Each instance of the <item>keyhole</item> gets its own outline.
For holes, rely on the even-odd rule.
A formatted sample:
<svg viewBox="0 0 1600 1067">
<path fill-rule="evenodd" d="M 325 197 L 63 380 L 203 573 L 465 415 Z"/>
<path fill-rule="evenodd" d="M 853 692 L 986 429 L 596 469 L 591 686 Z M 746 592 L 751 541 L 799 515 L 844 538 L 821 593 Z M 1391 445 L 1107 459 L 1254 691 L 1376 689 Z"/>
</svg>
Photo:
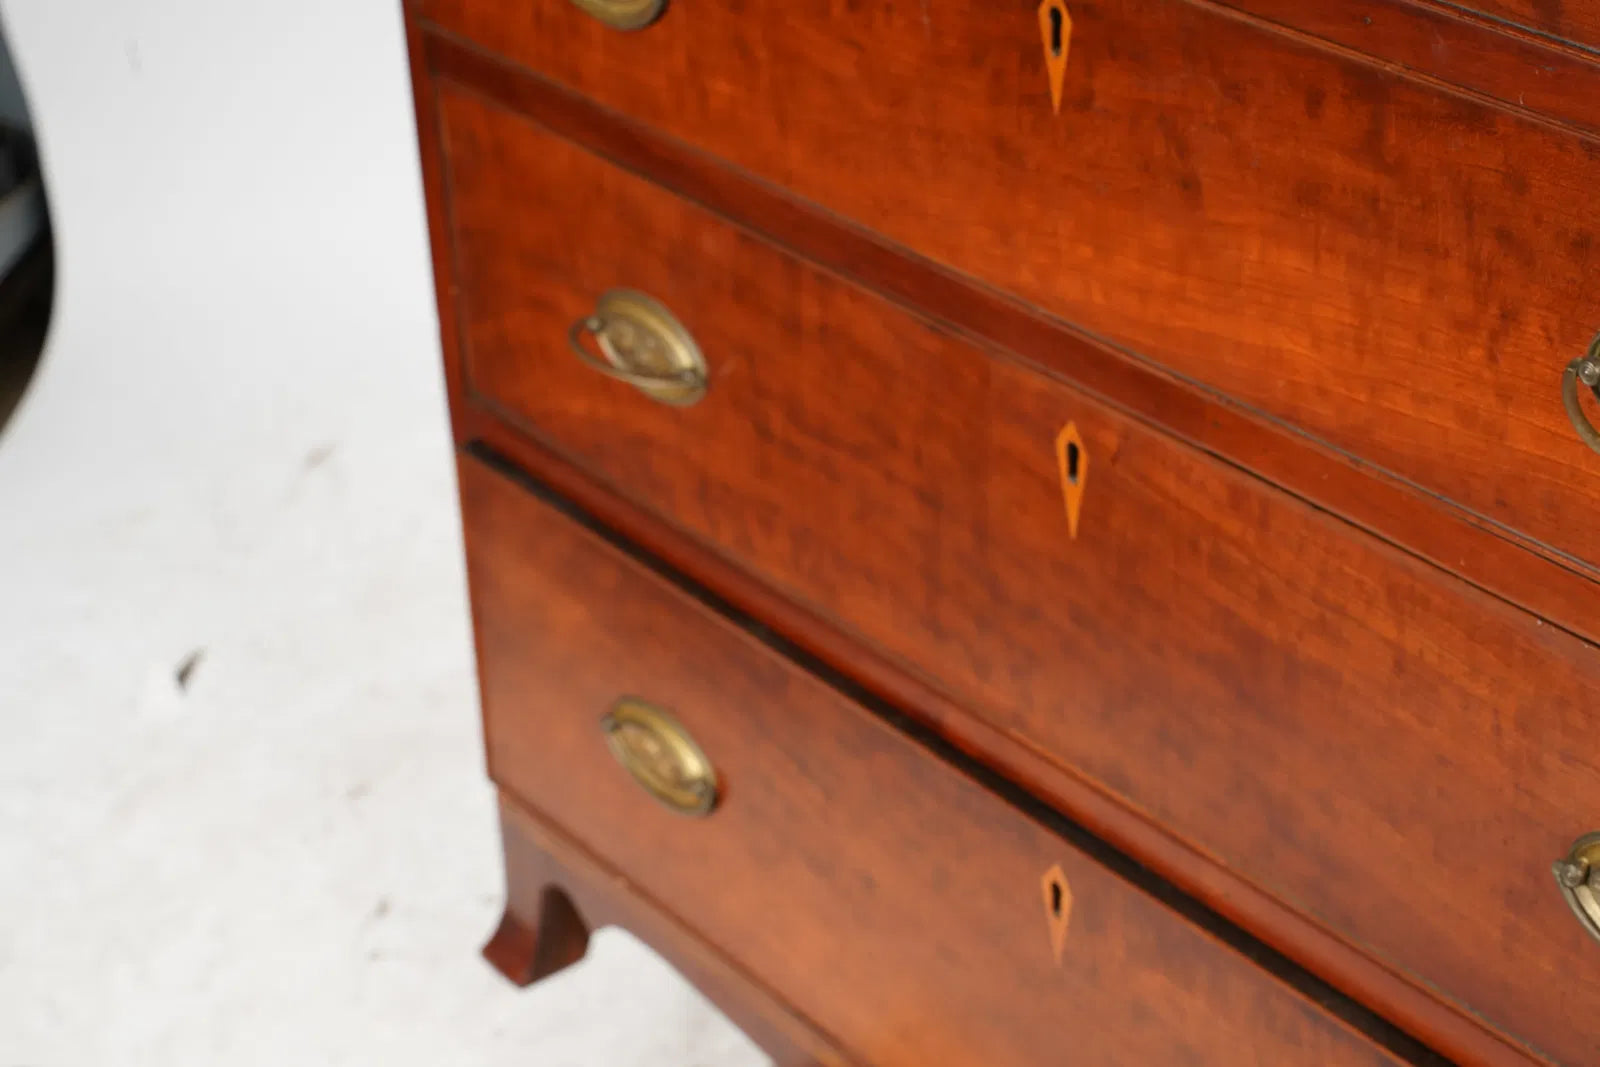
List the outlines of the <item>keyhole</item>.
<svg viewBox="0 0 1600 1067">
<path fill-rule="evenodd" d="M 1066 449 L 1067 471 L 1068 481 L 1075 485 L 1079 482 L 1080 474 L 1080 446 L 1075 442 L 1069 442 Z"/>
<path fill-rule="evenodd" d="M 1041 878 L 1042 898 L 1046 907 L 1048 931 L 1052 954 L 1057 964 L 1061 962 L 1073 906 L 1073 896 L 1071 886 L 1059 865 L 1053 865 Z"/>
<path fill-rule="evenodd" d="M 1063 48 L 1063 13 L 1059 8 L 1053 7 L 1048 11 L 1050 22 L 1050 48 L 1052 56 L 1061 57 Z"/>
</svg>

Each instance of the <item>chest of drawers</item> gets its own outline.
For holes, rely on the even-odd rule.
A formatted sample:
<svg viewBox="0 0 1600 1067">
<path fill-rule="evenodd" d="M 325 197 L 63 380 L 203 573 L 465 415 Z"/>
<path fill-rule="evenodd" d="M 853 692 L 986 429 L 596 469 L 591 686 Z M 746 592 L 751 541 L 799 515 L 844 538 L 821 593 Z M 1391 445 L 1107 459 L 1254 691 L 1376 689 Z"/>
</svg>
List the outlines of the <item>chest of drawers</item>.
<svg viewBox="0 0 1600 1067">
<path fill-rule="evenodd" d="M 1600 1055 L 1600 959 L 1588 832 L 1600 826 L 1599 675 L 1593 379 L 1600 256 L 1600 7 L 1340 0 L 1308 13 L 1274 0 L 1113 2 L 574 0 L 413 0 L 407 11 L 466 528 L 490 767 L 503 807 L 510 899 L 489 957 L 522 981 L 576 959 L 593 924 L 623 922 L 665 951 L 785 1063 L 927 1064 L 1345 1062 L 1590 1063 Z"/>
</svg>

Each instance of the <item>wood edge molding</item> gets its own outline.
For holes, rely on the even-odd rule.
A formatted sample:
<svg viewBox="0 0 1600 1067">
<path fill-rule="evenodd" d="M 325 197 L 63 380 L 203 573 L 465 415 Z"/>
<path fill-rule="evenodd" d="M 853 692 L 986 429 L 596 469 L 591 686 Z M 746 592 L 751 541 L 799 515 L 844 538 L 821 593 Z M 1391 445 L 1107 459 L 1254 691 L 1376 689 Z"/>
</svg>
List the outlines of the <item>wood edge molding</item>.
<svg viewBox="0 0 1600 1067">
<path fill-rule="evenodd" d="M 612 163 L 704 207 L 732 225 L 853 285 L 873 292 L 942 330 L 953 332 L 994 355 L 1055 377 L 1134 419 L 1179 439 L 1466 581 L 1484 592 L 1522 607 L 1586 641 L 1600 643 L 1600 620 L 1591 609 L 1600 591 L 1600 574 L 1582 564 L 1264 415 L 1253 413 L 1200 386 L 1097 339 L 976 281 L 956 274 L 788 194 L 455 38 L 430 32 L 425 43 L 431 68 L 452 85 L 524 117 Z M 447 328 L 447 362 L 454 364 L 452 385 L 473 393 L 464 368 L 465 342 Z M 452 274 L 440 273 L 440 286 L 454 286 Z"/>
<path fill-rule="evenodd" d="M 1395 971 L 1284 902 L 1232 872 L 1206 851 L 1180 838 L 1022 740 L 978 718 L 942 692 L 933 681 L 822 614 L 794 603 L 691 535 L 682 532 L 505 422 L 497 412 L 474 400 L 457 429 L 460 444 L 480 444 L 535 477 L 621 535 L 753 617 L 821 663 L 860 684 L 864 691 L 903 711 L 961 753 L 1003 774 L 1018 786 L 1262 942 L 1452 1060 L 1495 1067 L 1524 1067 L 1539 1060 L 1458 1004 L 1443 999 L 1424 985 Z"/>
<path fill-rule="evenodd" d="M 449 215 L 449 183 L 436 102 L 437 82 L 429 65 L 429 51 L 421 25 L 415 18 L 406 18 L 405 31 L 411 69 L 415 129 L 419 161 L 423 181 L 437 319 L 442 343 L 449 409 L 452 419 L 459 417 L 466 392 L 458 344 L 459 329 L 454 299 L 454 252 Z"/>
<path fill-rule="evenodd" d="M 1600 136 L 1600 53 L 1470 11 L 1426 0 L 1344 0 L 1340 3 L 1310 5 L 1291 0 L 1185 0 L 1190 4 L 1286 37 L 1515 113 L 1521 118 L 1592 140 Z"/>
<path fill-rule="evenodd" d="M 1558 34 L 1509 18 L 1470 8 L 1452 0 L 1385 0 L 1409 8 L 1416 8 L 1462 21 L 1498 35 L 1531 42 L 1551 50 L 1566 53 L 1600 65 L 1600 46 L 1562 37 Z"/>
</svg>

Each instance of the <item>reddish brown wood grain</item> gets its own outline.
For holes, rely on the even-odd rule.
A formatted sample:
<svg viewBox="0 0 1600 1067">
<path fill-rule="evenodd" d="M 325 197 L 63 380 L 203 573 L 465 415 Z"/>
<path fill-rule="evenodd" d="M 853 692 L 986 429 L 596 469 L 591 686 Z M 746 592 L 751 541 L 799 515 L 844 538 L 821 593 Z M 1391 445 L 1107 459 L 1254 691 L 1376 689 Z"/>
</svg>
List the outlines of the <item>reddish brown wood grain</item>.
<svg viewBox="0 0 1600 1067">
<path fill-rule="evenodd" d="M 565 3 L 530 6 L 508 0 L 427 0 L 423 13 L 616 108 L 730 160 L 949 266 L 986 280 L 1179 373 L 1221 390 L 1422 487 L 1592 565 L 1600 459 L 1576 441 L 1558 401 L 1559 373 L 1600 328 L 1600 300 L 1593 285 L 1600 210 L 1582 191 L 1600 180 L 1600 150 L 1582 138 L 1182 0 L 1079 6 L 1061 117 L 1052 115 L 1034 4 L 973 5 L 870 5 L 840 15 L 824 0 L 771 6 L 684 0 L 646 33 L 614 34 Z"/>
<path fill-rule="evenodd" d="M 1228 871 L 1211 856 L 1125 804 L 1094 783 L 955 702 L 930 679 L 906 670 L 906 665 L 810 608 L 788 599 L 698 539 L 674 527 L 507 424 L 482 404 L 468 403 L 458 428 L 464 438 L 516 461 L 651 552 L 758 617 L 773 631 L 837 671 L 850 673 L 878 697 L 917 712 L 946 742 L 992 766 L 1004 768 L 1005 775 L 1117 848 L 1140 858 L 1143 865 L 1276 948 L 1292 951 L 1309 970 L 1460 1063 L 1526 1067 L 1531 1056 L 1473 1016 L 1460 1013 L 1266 891 Z"/>
<path fill-rule="evenodd" d="M 899 663 L 1059 766 L 1058 777 L 1083 774 L 1149 818 L 1455 1004 L 1556 1057 L 1580 1060 L 1600 1005 L 1562 980 L 1593 953 L 1549 883 L 1548 861 L 1588 824 L 1586 804 L 1600 774 L 1583 753 L 1600 677 L 1594 649 L 1121 416 L 1066 386 L 942 334 L 484 103 L 454 92 L 445 95 L 471 382 L 544 440 Z M 712 392 L 697 408 L 667 410 L 585 370 L 564 351 L 564 328 L 610 285 L 635 285 L 665 300 L 694 331 L 713 362 Z M 1078 539 L 1068 539 L 1052 444 L 1066 419 L 1081 427 L 1092 464 Z M 1417 877 L 1449 856 L 1473 841 L 1473 879 Z M 945 727 L 993 758 L 1006 756 L 954 721 Z M 548 191 L 537 206 L 524 201 L 529 187 Z"/>
<path fill-rule="evenodd" d="M 1576 43 L 1591 51 L 1600 46 L 1600 4 L 1592 0 L 1475 0 L 1470 4 L 1461 6 L 1536 32 Z"/>
<path fill-rule="evenodd" d="M 408 17 L 405 26 L 409 59 L 413 73 L 413 105 L 418 137 L 419 160 L 424 184 L 437 312 L 445 350 L 444 366 L 452 423 L 459 423 L 463 417 L 462 403 L 464 392 L 460 378 L 460 363 L 450 342 L 458 332 L 455 295 L 451 288 L 451 248 L 445 201 L 443 196 L 445 165 L 437 132 L 434 82 L 424 74 L 428 66 L 425 37 L 418 21 Z"/>
<path fill-rule="evenodd" d="M 1503 103 L 1576 128 L 1589 136 L 1600 130 L 1600 54 L 1551 43 L 1539 37 L 1511 32 L 1506 26 L 1451 5 L 1421 3 L 1414 0 L 1349 0 L 1312 4 L 1288 0 L 1231 0 L 1227 6 L 1402 67 L 1452 88 L 1488 95 Z"/>
<path fill-rule="evenodd" d="M 1397 1062 L 1386 1050 L 926 753 L 914 743 L 487 470 L 468 460 L 461 473 L 493 773 L 513 795 L 593 848 L 610 865 L 836 1037 L 852 1059 L 882 1067 L 940 1064 L 1139 1063 L 1372 1064 Z M 725 789 L 717 810 L 705 820 L 690 820 L 660 808 L 613 762 L 598 727 L 599 715 L 626 693 L 669 706 L 715 761 Z M 1059 864 L 1073 891 L 1070 927 L 1061 964 L 1053 956 L 1040 878 Z"/>
<path fill-rule="evenodd" d="M 507 883 L 506 915 L 485 950 L 486 958 L 512 981 L 522 985 L 543 978 L 582 955 L 590 932 L 609 925 L 626 928 L 660 953 L 724 1011 L 780 1067 L 846 1067 L 850 1063 L 813 1025 L 797 1016 L 754 976 L 738 968 L 693 935 L 684 925 L 594 856 L 587 847 L 540 820 L 508 797 L 501 796 L 501 820 Z M 616 1005 L 618 1026 L 628 1026 L 628 1004 Z"/>
<path fill-rule="evenodd" d="M 1202 394 L 999 294 L 902 253 L 866 232 L 839 225 L 803 203 L 717 165 L 707 157 L 626 122 L 583 99 L 473 49 L 433 36 L 428 39 L 428 60 L 454 79 L 465 79 L 475 91 L 533 117 L 553 131 L 698 202 L 795 252 L 921 313 L 943 328 L 1001 347 L 1070 380 L 1207 451 L 1225 458 L 1369 529 L 1591 640 L 1600 639 L 1600 623 L 1592 610 L 1600 585 L 1525 547 L 1536 547 L 1486 527 L 1481 519 L 1447 506 L 1355 461 L 1330 453 L 1304 436 Z M 444 336 L 448 361 L 458 361 L 455 333 Z"/>
</svg>

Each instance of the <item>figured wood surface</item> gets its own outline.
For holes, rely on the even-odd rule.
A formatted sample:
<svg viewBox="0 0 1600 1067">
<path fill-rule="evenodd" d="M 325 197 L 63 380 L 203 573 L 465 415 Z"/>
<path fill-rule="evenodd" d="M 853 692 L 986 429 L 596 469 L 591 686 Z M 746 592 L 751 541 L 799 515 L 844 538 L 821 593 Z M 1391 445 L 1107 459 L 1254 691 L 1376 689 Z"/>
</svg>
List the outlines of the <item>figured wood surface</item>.
<svg viewBox="0 0 1600 1067">
<path fill-rule="evenodd" d="M 452 425 L 459 425 L 464 417 L 464 393 L 459 359 L 450 355 L 450 341 L 458 332 L 455 294 L 450 290 L 448 280 L 451 276 L 448 216 L 443 193 L 445 163 L 437 134 L 434 80 L 426 76 L 428 64 L 425 35 L 416 20 L 408 18 L 405 22 L 408 55 L 412 73 L 413 104 L 418 133 L 419 160 L 426 196 L 426 207 L 433 275 L 436 281 L 435 300 L 441 334 L 446 350 L 443 368 Z"/>
<path fill-rule="evenodd" d="M 1299 0 L 1229 0 L 1227 6 L 1401 67 L 1454 89 L 1487 95 L 1507 107 L 1528 111 L 1542 118 L 1568 124 L 1587 134 L 1600 133 L 1600 54 L 1552 42 L 1540 36 L 1513 32 L 1496 20 L 1472 13 L 1452 4 L 1394 0 L 1341 0 L 1331 3 L 1306 3 Z"/>
<path fill-rule="evenodd" d="M 1545 1053 L 1577 1063 L 1596 1034 L 1600 991 L 1567 982 L 1594 954 L 1549 882 L 1548 862 L 1587 827 L 1600 774 L 1587 752 L 1600 672 L 1594 649 L 1120 415 L 1062 384 L 966 345 L 473 98 L 448 91 L 442 105 L 453 163 L 456 276 L 466 293 L 465 351 L 471 383 L 530 432 L 900 663 L 1071 774 L 1079 774 L 1466 1012 Z M 564 329 L 611 285 L 638 287 L 665 301 L 697 337 L 712 366 L 709 396 L 689 410 L 664 409 L 582 367 L 564 350 Z M 1080 429 L 1089 467 L 1076 541 L 1070 538 L 1055 442 L 1069 420 Z M 1418 875 L 1450 869 L 1462 847 L 1475 856 L 1472 879 Z"/>
<path fill-rule="evenodd" d="M 1042 1063 L 1369 1064 L 1398 1062 L 1390 1053 L 1226 945 L 1136 889 L 884 724 L 486 468 L 467 459 L 461 478 L 492 772 L 513 796 L 573 835 L 840 1042 L 851 1058 L 880 1067 L 1037 1065 Z M 601 715 L 624 694 L 669 707 L 712 759 L 724 788 L 717 809 L 706 819 L 689 819 L 661 808 L 612 759 L 598 725 Z M 1040 878 L 1057 864 L 1072 887 L 1072 912 L 1061 962 L 1054 961 Z"/>
<path fill-rule="evenodd" d="M 808 1022 L 795 1015 L 755 976 L 741 970 L 701 941 L 649 897 L 595 857 L 590 850 L 502 794 L 500 809 L 506 873 L 506 911 L 484 954 L 495 967 L 518 985 L 540 980 L 584 953 L 589 933 L 606 926 L 623 927 L 656 950 L 726 1013 L 780 1067 L 846 1067 L 851 1062 Z M 618 1025 L 627 1025 L 627 1004 L 617 1004 Z M 530 1049 L 530 1062 L 539 1063 L 538 1049 Z"/>
<path fill-rule="evenodd" d="M 426 0 L 422 13 L 619 110 L 671 132 L 940 262 L 997 285 L 1180 374 L 1215 388 L 1509 528 L 1593 566 L 1600 460 L 1574 436 L 1559 402 L 1560 373 L 1600 329 L 1600 296 L 1593 284 L 1600 204 L 1583 192 L 1600 182 L 1600 147 L 1575 135 L 1184 0 L 1077 6 L 1061 116 L 1053 115 L 1034 3 L 871 4 L 840 14 L 828 0 L 730 5 L 716 0 L 678 0 L 669 15 L 643 33 L 615 34 L 563 2 L 529 6 L 516 0 Z"/>
<path fill-rule="evenodd" d="M 1088 779 L 954 701 L 929 678 L 908 671 L 905 664 L 804 604 L 796 603 L 717 552 L 715 548 L 670 525 L 477 404 L 467 404 L 460 425 L 463 438 L 521 465 L 666 562 L 763 620 L 762 625 L 820 663 L 861 681 L 865 692 L 911 710 L 943 741 L 993 767 L 1003 768 L 1006 777 L 1126 854 L 1139 857 L 1144 867 L 1261 938 L 1266 944 L 1293 952 L 1309 971 L 1365 1004 L 1455 1062 L 1492 1067 L 1527 1067 L 1531 1054 L 1471 1015 L 1461 1013 L 1280 899 L 1226 869 L 1208 855 Z"/>
<path fill-rule="evenodd" d="M 434 33 L 426 35 L 426 62 L 442 76 L 519 113 L 629 170 L 634 170 L 793 252 L 919 313 L 942 329 L 966 336 L 1070 380 L 1138 417 L 1155 422 L 1208 453 L 1223 457 L 1448 569 L 1590 640 L 1600 640 L 1600 620 L 1592 610 L 1600 585 L 1484 525 L 1481 519 L 1439 502 L 1356 461 L 1328 451 L 1306 436 L 1197 390 L 1002 295 L 923 260 L 905 258 L 902 250 L 859 228 L 849 227 L 777 189 L 730 170 L 706 155 L 639 126 L 487 53 Z M 458 440 L 488 431 L 470 408 L 456 413 Z M 458 333 L 446 330 L 443 337 L 449 365 L 459 365 Z M 435 253 L 449 257 L 449 233 L 435 230 Z M 434 185 L 433 200 L 443 204 L 446 192 Z"/>
<path fill-rule="evenodd" d="M 1593 50 L 1600 46 L 1600 4 L 1593 0 L 1474 0 L 1469 4 L 1459 5 L 1556 38 L 1572 41 Z"/>
</svg>

